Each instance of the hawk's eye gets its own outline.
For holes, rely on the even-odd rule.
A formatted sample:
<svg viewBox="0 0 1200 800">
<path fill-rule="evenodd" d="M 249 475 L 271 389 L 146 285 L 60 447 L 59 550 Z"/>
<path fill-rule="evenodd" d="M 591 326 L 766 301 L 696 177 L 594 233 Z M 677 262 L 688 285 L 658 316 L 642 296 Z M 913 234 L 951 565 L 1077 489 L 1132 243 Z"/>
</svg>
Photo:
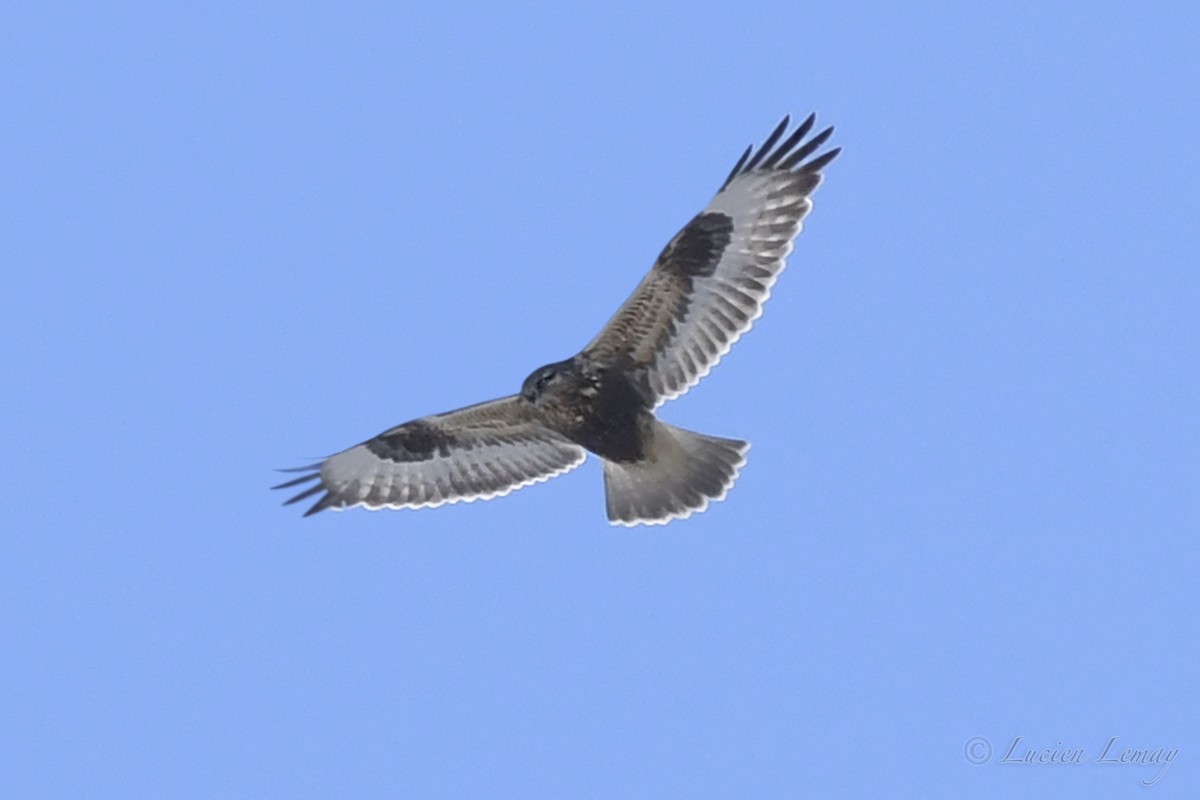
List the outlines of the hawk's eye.
<svg viewBox="0 0 1200 800">
<path fill-rule="evenodd" d="M 543 389 L 556 378 L 557 373 L 553 371 L 548 371 L 539 376 L 537 383 L 537 387 L 539 391 Z"/>
</svg>

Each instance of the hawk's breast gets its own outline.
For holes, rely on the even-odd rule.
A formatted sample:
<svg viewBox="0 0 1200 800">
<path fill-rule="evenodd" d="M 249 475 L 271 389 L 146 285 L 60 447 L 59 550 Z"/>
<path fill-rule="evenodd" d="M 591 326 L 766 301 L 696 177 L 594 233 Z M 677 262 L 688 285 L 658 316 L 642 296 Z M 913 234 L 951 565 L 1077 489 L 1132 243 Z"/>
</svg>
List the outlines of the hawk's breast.
<svg viewBox="0 0 1200 800">
<path fill-rule="evenodd" d="M 614 369 L 605 369 L 593 374 L 580 376 L 579 384 L 547 410 L 555 428 L 563 435 L 592 452 L 611 461 L 626 462 L 639 461 L 644 455 L 644 441 L 642 433 L 645 420 L 649 414 L 649 405 L 643 394 L 637 390 L 626 371 Z"/>
</svg>

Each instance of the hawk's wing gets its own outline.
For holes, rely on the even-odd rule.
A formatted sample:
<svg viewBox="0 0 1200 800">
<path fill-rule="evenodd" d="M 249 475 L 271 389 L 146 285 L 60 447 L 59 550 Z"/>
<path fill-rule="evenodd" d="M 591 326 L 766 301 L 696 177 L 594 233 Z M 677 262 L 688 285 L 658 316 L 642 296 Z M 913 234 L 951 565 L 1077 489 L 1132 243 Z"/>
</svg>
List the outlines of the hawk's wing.
<svg viewBox="0 0 1200 800">
<path fill-rule="evenodd" d="M 324 491 L 324 495 L 306 512 L 305 517 L 328 508 L 338 509 L 360 505 L 370 508 L 415 508 L 494 497 L 562 473 L 582 463 L 587 451 L 539 424 L 531 415 L 528 403 L 516 395 L 405 423 L 310 467 L 290 471 L 310 473 L 272 488 L 289 488 L 312 481 L 320 481 L 286 502 L 290 504 Z"/>
<path fill-rule="evenodd" d="M 816 120 L 812 114 L 784 141 L 776 146 L 789 124 L 786 117 L 757 151 L 748 148 L 707 208 L 690 221 L 668 244 L 640 285 L 584 352 L 598 363 L 628 368 L 636 384 L 656 405 L 683 393 L 709 372 L 760 314 L 811 207 L 810 197 L 822 180 L 821 170 L 841 151 L 838 147 L 806 161 L 834 132 L 829 127 L 802 144 Z"/>
</svg>

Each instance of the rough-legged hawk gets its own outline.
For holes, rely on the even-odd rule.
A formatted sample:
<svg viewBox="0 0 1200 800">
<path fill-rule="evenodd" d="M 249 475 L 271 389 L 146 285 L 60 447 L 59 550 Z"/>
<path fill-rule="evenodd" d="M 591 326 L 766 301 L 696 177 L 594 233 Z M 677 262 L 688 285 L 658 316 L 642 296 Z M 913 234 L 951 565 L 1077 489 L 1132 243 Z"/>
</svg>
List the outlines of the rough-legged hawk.
<svg viewBox="0 0 1200 800">
<path fill-rule="evenodd" d="M 670 241 L 642 282 L 595 339 L 573 358 L 536 369 L 525 381 L 519 394 L 398 425 L 367 441 L 295 472 L 306 473 L 274 488 L 287 488 L 314 482 L 287 504 L 321 494 L 307 514 L 362 505 L 368 508 L 417 508 L 498 496 L 560 474 L 582 463 L 588 451 L 602 458 L 609 520 L 617 525 L 659 524 L 687 516 L 726 496 L 744 462 L 749 443 L 687 431 L 659 421 L 653 412 L 661 403 L 681 395 L 708 373 L 758 316 L 786 262 L 826 167 L 839 153 L 839 147 L 814 156 L 833 133 L 830 127 L 806 140 L 816 121 L 812 114 L 784 139 L 789 121 L 786 117 L 758 149 L 747 148 L 709 205 Z"/>
</svg>

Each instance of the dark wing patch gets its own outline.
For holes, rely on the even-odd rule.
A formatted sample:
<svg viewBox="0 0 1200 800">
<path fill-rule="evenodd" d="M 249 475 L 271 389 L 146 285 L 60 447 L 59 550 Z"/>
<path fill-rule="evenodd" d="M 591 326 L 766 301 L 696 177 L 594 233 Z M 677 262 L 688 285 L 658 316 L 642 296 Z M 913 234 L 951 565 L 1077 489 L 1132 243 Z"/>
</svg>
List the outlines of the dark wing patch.
<svg viewBox="0 0 1200 800">
<path fill-rule="evenodd" d="M 716 268 L 723 253 L 730 243 L 733 230 L 733 221 L 729 216 L 719 213 L 702 213 L 693 219 L 667 246 L 659 258 L 660 263 L 682 275 L 689 277 L 710 277 Z"/>
<path fill-rule="evenodd" d="M 360 505 L 369 508 L 418 508 L 494 497 L 565 472 L 583 462 L 587 451 L 536 422 L 527 403 L 518 395 L 399 425 L 361 444 L 330 457 L 316 465 L 291 471 L 308 473 L 272 488 L 291 488 L 317 481 L 284 503 L 291 504 L 325 492 L 304 515 L 309 516 L 327 508 L 338 509 Z"/>
<path fill-rule="evenodd" d="M 447 457 L 451 454 L 450 447 L 454 442 L 454 437 L 438 427 L 419 419 L 394 429 L 363 444 L 380 458 L 395 462 L 411 462 L 428 461 L 436 457 Z"/>
<path fill-rule="evenodd" d="M 816 122 L 812 114 L 784 140 L 789 118 L 785 118 L 758 150 L 747 149 L 709 205 L 670 242 L 636 290 L 584 352 L 596 365 L 613 368 L 629 365 L 634 382 L 655 406 L 683 393 L 708 373 L 761 313 L 811 206 L 811 196 L 822 180 L 821 170 L 841 151 L 836 148 L 808 160 L 832 135 L 831 127 L 804 141 Z"/>
</svg>

